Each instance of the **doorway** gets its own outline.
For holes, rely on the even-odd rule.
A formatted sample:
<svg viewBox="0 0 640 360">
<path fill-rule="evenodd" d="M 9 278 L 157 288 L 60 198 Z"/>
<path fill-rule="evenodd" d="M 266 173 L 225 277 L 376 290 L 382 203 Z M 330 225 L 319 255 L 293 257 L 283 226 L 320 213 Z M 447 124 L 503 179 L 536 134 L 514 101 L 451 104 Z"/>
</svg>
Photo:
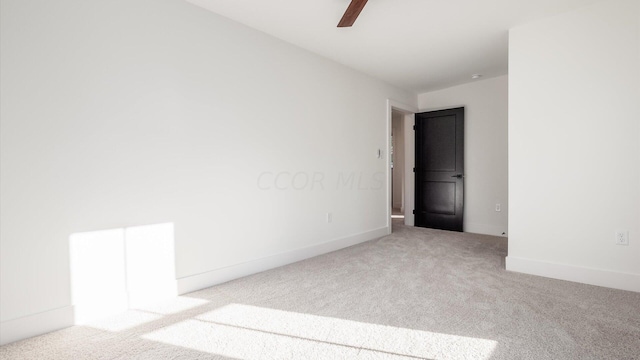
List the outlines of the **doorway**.
<svg viewBox="0 0 640 360">
<path fill-rule="evenodd" d="M 414 142 L 413 127 L 415 115 L 417 108 L 388 99 L 387 104 L 387 155 L 387 200 L 387 223 L 388 233 L 392 233 L 393 223 L 414 226 L 414 179 L 412 170 L 414 161 Z M 394 182 L 396 194 L 394 198 Z"/>
<path fill-rule="evenodd" d="M 404 204 L 405 184 L 404 180 L 405 176 L 404 172 L 405 166 L 405 152 L 404 129 L 404 116 L 400 111 L 393 109 L 392 114 L 391 141 L 390 157 L 391 155 L 391 168 L 392 176 L 391 180 L 392 186 L 391 198 L 392 208 L 392 223 L 397 222 L 404 223 Z"/>
</svg>

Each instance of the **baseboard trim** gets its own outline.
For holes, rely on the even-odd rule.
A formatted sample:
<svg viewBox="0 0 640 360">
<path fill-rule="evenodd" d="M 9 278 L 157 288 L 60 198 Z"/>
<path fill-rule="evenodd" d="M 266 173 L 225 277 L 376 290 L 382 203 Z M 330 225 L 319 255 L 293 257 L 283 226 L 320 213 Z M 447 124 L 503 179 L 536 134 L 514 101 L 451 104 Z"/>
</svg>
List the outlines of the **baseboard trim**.
<svg viewBox="0 0 640 360">
<path fill-rule="evenodd" d="M 179 278 L 177 281 L 179 295 L 203 289 L 239 278 L 286 265 L 351 246 L 388 235 L 389 231 L 388 227 L 381 228 L 345 237 L 274 255 L 250 261 L 217 269 L 200 274 Z"/>
<path fill-rule="evenodd" d="M 498 236 L 506 237 L 507 230 L 505 227 L 475 223 L 464 223 L 464 231 L 466 232 L 480 234 Z"/>
<path fill-rule="evenodd" d="M 64 307 L 26 316 L 19 318 L 2 322 L 0 324 L 0 345 L 3 345 L 39 335 L 69 327 L 74 325 L 74 311 L 73 306 L 66 306 Z"/>
<path fill-rule="evenodd" d="M 624 273 L 607 270 L 575 266 L 571 265 L 554 263 L 508 256 L 506 259 L 506 270 L 556 279 L 612 288 L 636 292 L 640 292 L 640 274 Z"/>
</svg>

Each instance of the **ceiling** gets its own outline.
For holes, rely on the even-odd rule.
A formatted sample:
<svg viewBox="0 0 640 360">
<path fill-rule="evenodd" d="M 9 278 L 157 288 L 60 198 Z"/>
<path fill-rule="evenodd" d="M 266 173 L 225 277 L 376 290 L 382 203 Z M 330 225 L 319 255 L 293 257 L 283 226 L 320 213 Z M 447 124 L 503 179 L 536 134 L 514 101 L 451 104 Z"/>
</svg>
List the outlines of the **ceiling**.
<svg viewBox="0 0 640 360">
<path fill-rule="evenodd" d="M 352 28 L 337 28 L 337 24 L 351 0 L 186 0 L 192 3 L 377 78 L 396 86 L 417 93 L 426 92 L 472 81 L 471 75 L 478 73 L 487 78 L 506 74 L 508 59 L 508 29 L 536 19 L 563 12 L 602 0 L 369 0 L 367 4 Z"/>
</svg>

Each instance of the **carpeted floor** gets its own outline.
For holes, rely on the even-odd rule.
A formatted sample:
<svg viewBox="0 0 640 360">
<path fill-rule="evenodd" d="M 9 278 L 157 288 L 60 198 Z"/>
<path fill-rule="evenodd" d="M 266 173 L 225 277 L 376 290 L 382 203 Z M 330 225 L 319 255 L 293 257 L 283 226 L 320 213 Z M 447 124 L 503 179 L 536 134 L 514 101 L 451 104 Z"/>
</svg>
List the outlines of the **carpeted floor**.
<svg viewBox="0 0 640 360">
<path fill-rule="evenodd" d="M 172 303 L 136 310 L 84 326 L 78 326 L 0 347 L 0 359 L 370 359 L 462 359 L 487 360 L 510 359 L 640 359 L 640 294 L 507 272 L 503 268 L 508 243 L 503 238 L 406 227 L 394 222 L 394 232 L 391 236 L 182 296 Z"/>
</svg>

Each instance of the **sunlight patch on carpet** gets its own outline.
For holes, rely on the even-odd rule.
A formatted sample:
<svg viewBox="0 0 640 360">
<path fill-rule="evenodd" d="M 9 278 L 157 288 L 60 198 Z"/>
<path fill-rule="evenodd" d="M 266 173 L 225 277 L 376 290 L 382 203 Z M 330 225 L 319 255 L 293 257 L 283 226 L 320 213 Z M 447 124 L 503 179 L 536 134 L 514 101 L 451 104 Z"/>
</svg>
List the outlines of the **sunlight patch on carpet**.
<svg viewBox="0 0 640 360">
<path fill-rule="evenodd" d="M 204 352 L 240 359 L 287 358 L 311 358 L 400 359 L 467 360 L 489 360 L 498 343 L 492 340 L 482 339 L 359 322 L 355 321 L 265 308 L 239 304 L 230 304 L 198 316 L 144 335 L 144 339 L 151 340 Z"/>
<path fill-rule="evenodd" d="M 114 332 L 121 332 L 159 319 L 163 316 L 140 311 L 130 310 L 128 311 L 98 320 L 91 321 L 85 324 L 85 326 L 97 329 Z"/>
</svg>

